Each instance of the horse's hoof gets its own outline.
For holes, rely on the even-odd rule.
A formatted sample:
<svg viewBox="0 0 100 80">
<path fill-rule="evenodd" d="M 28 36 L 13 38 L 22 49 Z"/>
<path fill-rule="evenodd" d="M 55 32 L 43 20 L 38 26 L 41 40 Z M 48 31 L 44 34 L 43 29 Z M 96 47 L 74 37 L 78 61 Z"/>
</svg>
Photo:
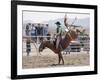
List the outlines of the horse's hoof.
<svg viewBox="0 0 100 80">
<path fill-rule="evenodd" d="M 58 64 L 53 64 L 50 66 L 56 66 Z"/>
</svg>

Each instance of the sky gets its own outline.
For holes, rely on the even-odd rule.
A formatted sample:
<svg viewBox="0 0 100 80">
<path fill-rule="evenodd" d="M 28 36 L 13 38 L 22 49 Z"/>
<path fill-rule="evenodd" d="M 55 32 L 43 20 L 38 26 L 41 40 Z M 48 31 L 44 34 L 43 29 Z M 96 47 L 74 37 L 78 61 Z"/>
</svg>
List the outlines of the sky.
<svg viewBox="0 0 100 80">
<path fill-rule="evenodd" d="M 23 22 L 29 21 L 33 23 L 39 23 L 46 22 L 52 20 L 59 19 L 60 18 L 64 18 L 65 16 L 65 14 L 67 14 L 67 18 L 70 19 L 68 18 L 73 18 L 77 17 L 77 19 L 89 18 L 89 14 L 76 13 L 61 13 L 47 12 L 41 12 L 27 11 L 23 11 Z"/>
<path fill-rule="evenodd" d="M 50 26 L 48 30 L 50 31 L 48 32 L 55 32 L 56 31 L 56 27 L 57 27 L 55 23 L 55 22 L 60 21 L 62 27 L 65 28 L 66 28 L 64 25 L 64 19 L 66 14 L 67 16 L 67 20 L 68 24 L 72 24 L 73 21 L 75 20 L 75 23 L 74 21 L 74 25 L 79 26 L 83 26 L 85 28 L 89 28 L 90 26 L 89 22 L 90 24 L 89 20 L 90 22 L 90 15 L 89 14 L 77 13 L 67 13 L 55 12 L 57 13 L 53 12 L 42 12 L 36 11 L 38 12 L 34 11 L 36 12 L 30 11 L 23 11 L 23 23 L 24 25 L 28 23 L 36 23 L 49 24 L 49 26 Z M 76 18 L 77 18 L 76 21 L 75 18 Z"/>
</svg>

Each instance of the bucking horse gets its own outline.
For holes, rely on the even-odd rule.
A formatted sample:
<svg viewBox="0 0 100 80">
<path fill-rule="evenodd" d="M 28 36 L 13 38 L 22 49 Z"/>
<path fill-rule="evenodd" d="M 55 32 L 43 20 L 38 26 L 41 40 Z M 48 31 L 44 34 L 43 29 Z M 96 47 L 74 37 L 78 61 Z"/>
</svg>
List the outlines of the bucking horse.
<svg viewBox="0 0 100 80">
<path fill-rule="evenodd" d="M 42 52 L 46 47 L 50 49 L 55 53 L 58 55 L 58 63 L 59 65 L 62 59 L 62 64 L 64 64 L 64 60 L 62 55 L 61 52 L 62 51 L 68 47 L 70 45 L 71 41 L 73 41 L 78 37 L 78 33 L 81 31 L 78 29 L 74 30 L 70 30 L 65 34 L 64 38 L 60 40 L 60 44 L 56 50 L 56 45 L 51 43 L 50 41 L 42 41 L 39 47 L 39 52 Z M 55 41 L 54 44 L 56 41 L 55 39 Z M 69 35 L 70 33 L 70 37 Z"/>
</svg>

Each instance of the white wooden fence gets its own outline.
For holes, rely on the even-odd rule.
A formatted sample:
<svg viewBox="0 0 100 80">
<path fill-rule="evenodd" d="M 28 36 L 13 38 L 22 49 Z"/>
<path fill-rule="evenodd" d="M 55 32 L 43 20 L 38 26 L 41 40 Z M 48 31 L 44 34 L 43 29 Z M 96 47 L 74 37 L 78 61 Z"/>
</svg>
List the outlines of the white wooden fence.
<svg viewBox="0 0 100 80">
<path fill-rule="evenodd" d="M 78 37 L 79 39 L 78 40 L 80 44 L 80 46 L 76 44 L 76 45 L 71 44 L 73 45 L 69 46 L 71 47 L 67 49 L 66 51 L 68 51 L 68 49 L 71 51 L 71 49 L 76 49 L 75 52 L 79 51 L 78 49 L 80 48 L 81 51 L 81 48 L 83 48 L 84 51 L 89 51 L 90 49 L 90 38 L 86 36 L 80 36 Z M 35 45 L 36 48 L 38 48 L 40 44 L 40 39 L 38 38 L 43 38 L 43 40 L 53 41 L 54 39 L 54 37 L 52 36 L 24 36 L 23 39 L 23 51 L 26 51 L 26 42 L 27 38 L 33 39 L 32 38 L 35 40 L 34 43 L 34 45 L 32 44 L 31 42 L 31 51 L 33 51 L 33 48 L 34 46 Z M 50 40 L 46 39 L 49 38 L 50 38 Z M 81 39 L 84 38 L 83 40 Z M 84 39 L 87 38 L 86 40 Z M 84 46 L 82 46 L 82 45 L 83 45 Z"/>
</svg>

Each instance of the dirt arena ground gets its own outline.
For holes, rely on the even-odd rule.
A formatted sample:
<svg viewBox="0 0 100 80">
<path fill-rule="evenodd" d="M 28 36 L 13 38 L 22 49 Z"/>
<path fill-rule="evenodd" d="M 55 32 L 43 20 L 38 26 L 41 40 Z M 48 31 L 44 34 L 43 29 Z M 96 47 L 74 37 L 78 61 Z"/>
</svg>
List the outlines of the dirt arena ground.
<svg viewBox="0 0 100 80">
<path fill-rule="evenodd" d="M 67 66 L 65 67 L 70 66 L 82 66 L 89 65 L 90 61 L 90 58 L 89 53 L 83 52 L 73 52 L 75 53 L 71 52 L 71 54 L 66 54 L 68 55 L 64 54 L 63 55 L 65 63 L 64 65 L 53 65 L 58 63 L 58 58 L 57 54 L 54 54 L 51 50 L 47 49 L 45 50 L 40 54 L 42 55 L 38 55 L 38 57 L 36 53 L 31 53 L 30 56 L 26 56 L 24 52 L 24 55 L 22 57 L 22 68 L 25 69 L 37 68 L 48 67 L 63 66 Z"/>
</svg>

